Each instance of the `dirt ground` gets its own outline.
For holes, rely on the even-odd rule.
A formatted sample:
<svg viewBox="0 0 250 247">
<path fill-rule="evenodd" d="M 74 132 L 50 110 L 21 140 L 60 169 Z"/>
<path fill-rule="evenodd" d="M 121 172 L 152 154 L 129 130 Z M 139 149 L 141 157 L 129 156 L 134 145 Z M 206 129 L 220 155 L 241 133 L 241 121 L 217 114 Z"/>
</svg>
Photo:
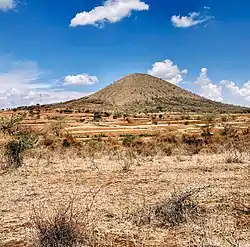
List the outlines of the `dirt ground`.
<svg viewBox="0 0 250 247">
<path fill-rule="evenodd" d="M 81 157 L 75 153 L 74 149 L 47 149 L 38 146 L 34 151 L 26 154 L 23 166 L 17 169 L 8 171 L 0 170 L 0 247 L 15 247 L 34 246 L 33 242 L 35 234 L 32 218 L 36 210 L 46 217 L 52 214 L 59 207 L 73 203 L 74 209 L 79 216 L 84 215 L 88 206 L 88 221 L 93 232 L 101 239 L 100 247 L 110 247 L 114 246 L 125 247 L 154 247 L 180 247 L 184 246 L 197 247 L 250 247 L 250 156 L 249 152 L 242 153 L 240 162 L 226 162 L 229 153 L 215 154 L 182 155 L 175 152 L 173 156 L 158 155 L 151 157 L 129 156 L 122 150 L 115 153 L 105 154 L 97 154 L 92 157 Z M 161 132 L 175 131 L 185 133 L 200 133 L 201 129 L 207 122 L 202 115 L 192 115 L 188 118 L 179 113 L 166 113 L 161 120 L 158 116 L 136 116 L 124 118 L 103 117 L 101 121 L 93 121 L 93 114 L 76 113 L 68 114 L 62 114 L 55 112 L 42 112 L 38 115 L 28 115 L 20 124 L 24 127 L 30 127 L 34 130 L 42 130 L 46 128 L 58 127 L 77 141 L 85 141 L 95 135 L 100 135 L 104 137 L 121 137 L 125 134 L 149 135 Z M 191 198 L 199 209 L 199 213 L 194 217 L 186 217 L 184 222 L 175 226 L 163 226 L 153 220 L 140 224 L 135 223 L 148 216 L 141 216 L 138 212 L 144 212 L 158 204 L 168 201 L 171 197 L 196 188 L 204 188 Z M 217 130 L 226 125 L 232 126 L 236 129 L 246 129 L 250 127 L 250 114 L 238 115 L 231 115 L 225 120 L 222 115 L 213 118 L 213 129 Z M 6 141 L 6 135 L 0 135 L 0 168 L 4 161 L 1 141 Z M 11 116 L 12 112 L 1 112 L 0 117 Z"/>
<path fill-rule="evenodd" d="M 64 132 L 70 134 L 76 139 L 82 141 L 92 136 L 101 134 L 107 136 L 118 137 L 124 134 L 154 134 L 160 132 L 176 130 L 183 133 L 193 133 L 200 132 L 202 126 L 206 125 L 208 123 L 207 118 L 211 118 L 215 129 L 220 129 L 225 125 L 229 125 L 239 129 L 249 128 L 250 124 L 250 114 L 230 114 L 232 115 L 224 114 L 219 115 L 205 114 L 196 114 L 192 113 L 188 114 L 178 113 L 150 114 L 139 114 L 132 116 L 115 118 L 111 115 L 110 117 L 102 117 L 102 119 L 97 121 L 94 120 L 94 114 L 80 113 L 64 114 L 53 111 L 41 111 L 38 115 L 33 113 L 32 115 L 25 110 L 26 116 L 23 122 L 22 120 L 22 125 L 33 129 L 40 130 L 44 129 L 47 126 L 54 125 L 61 126 L 64 130 Z M 0 112 L 0 117 L 10 117 L 13 112 L 11 111 L 7 111 L 3 112 Z M 17 112 L 22 114 L 25 112 Z M 162 118 L 158 117 L 162 114 Z"/>
<path fill-rule="evenodd" d="M 23 167 L 10 173 L 0 174 L 0 214 L 1 218 L 0 225 L 0 246 L 26 246 L 32 236 L 32 226 L 30 219 L 33 211 L 33 207 L 43 209 L 46 215 L 59 205 L 69 202 L 70 198 L 74 197 L 74 202 L 77 208 L 81 209 L 93 200 L 93 204 L 91 208 L 91 219 L 96 231 L 103 235 L 107 235 L 109 240 L 114 239 L 118 244 L 111 243 L 105 246 L 234 246 L 248 247 L 250 242 L 250 216 L 241 212 L 242 208 L 250 203 L 250 157 L 246 154 L 243 164 L 225 164 L 225 155 L 204 155 L 167 157 L 139 158 L 130 164 L 129 170 L 124 171 L 124 165 L 127 161 L 125 156 L 115 157 L 98 157 L 93 161 L 76 157 L 69 151 L 61 154 L 50 153 L 44 154 L 39 158 L 28 159 Z M 166 228 L 151 224 L 140 226 L 135 225 L 128 216 L 142 208 L 167 200 L 173 194 L 195 188 L 205 187 L 196 197 L 198 204 L 204 209 L 204 213 L 194 220 L 190 219 L 185 223 L 172 228 Z M 129 241 L 127 245 L 119 244 L 124 238 L 133 239 L 133 245 Z"/>
</svg>

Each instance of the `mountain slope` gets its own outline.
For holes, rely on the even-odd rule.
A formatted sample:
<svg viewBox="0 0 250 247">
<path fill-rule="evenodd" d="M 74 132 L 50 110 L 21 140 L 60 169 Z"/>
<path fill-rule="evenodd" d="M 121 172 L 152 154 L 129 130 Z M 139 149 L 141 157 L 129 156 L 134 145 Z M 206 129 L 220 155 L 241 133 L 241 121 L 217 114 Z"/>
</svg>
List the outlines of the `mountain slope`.
<svg viewBox="0 0 250 247">
<path fill-rule="evenodd" d="M 80 108 L 84 108 L 92 110 L 100 110 L 104 111 L 115 110 L 136 112 L 182 111 L 205 112 L 219 111 L 222 112 L 241 112 L 247 109 L 247 108 L 225 104 L 213 101 L 189 92 L 166 81 L 146 74 L 132 74 L 125 77 L 97 92 L 91 95 L 90 96 L 60 104 L 60 107 Z"/>
</svg>

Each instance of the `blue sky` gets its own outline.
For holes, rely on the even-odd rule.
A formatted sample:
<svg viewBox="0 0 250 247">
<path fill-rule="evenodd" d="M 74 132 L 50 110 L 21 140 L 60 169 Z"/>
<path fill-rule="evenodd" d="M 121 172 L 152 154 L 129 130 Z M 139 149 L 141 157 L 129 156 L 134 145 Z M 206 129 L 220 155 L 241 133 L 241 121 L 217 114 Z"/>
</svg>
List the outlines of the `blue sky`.
<svg viewBox="0 0 250 247">
<path fill-rule="evenodd" d="M 148 73 L 166 80 L 179 86 L 214 100 L 250 106 L 250 65 L 249 61 L 250 53 L 250 2 L 246 0 L 231 1 L 223 0 L 177 0 L 87 0 L 52 0 L 0 0 L 0 27 L 1 31 L 0 46 L 0 108 L 29 104 L 57 102 L 80 97 L 100 89 L 125 75 L 136 72 Z"/>
</svg>

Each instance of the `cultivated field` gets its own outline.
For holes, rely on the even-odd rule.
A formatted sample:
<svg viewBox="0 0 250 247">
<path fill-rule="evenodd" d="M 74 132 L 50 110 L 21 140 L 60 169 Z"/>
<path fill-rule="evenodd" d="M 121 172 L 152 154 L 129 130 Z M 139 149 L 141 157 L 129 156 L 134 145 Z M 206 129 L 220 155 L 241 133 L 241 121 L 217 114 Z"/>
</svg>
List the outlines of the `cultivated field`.
<svg viewBox="0 0 250 247">
<path fill-rule="evenodd" d="M 123 247 L 152 246 L 246 247 L 250 245 L 250 114 L 217 115 L 209 114 L 174 113 L 129 115 L 120 113 L 98 113 L 63 111 L 46 111 L 34 109 L 24 112 L 2 112 L 0 143 L 1 147 L 0 180 L 0 246 L 48 246 L 119 246 Z"/>
</svg>

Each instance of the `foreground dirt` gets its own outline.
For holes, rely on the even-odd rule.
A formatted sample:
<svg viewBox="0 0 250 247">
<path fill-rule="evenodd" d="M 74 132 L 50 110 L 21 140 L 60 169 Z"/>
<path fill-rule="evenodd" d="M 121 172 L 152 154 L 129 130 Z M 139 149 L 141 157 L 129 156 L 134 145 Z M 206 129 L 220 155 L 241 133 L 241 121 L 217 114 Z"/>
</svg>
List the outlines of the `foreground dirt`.
<svg viewBox="0 0 250 247">
<path fill-rule="evenodd" d="M 225 155 L 205 155 L 174 157 L 137 158 L 132 160 L 121 154 L 97 157 L 93 160 L 76 157 L 69 151 L 58 154 L 41 151 L 39 158 L 31 158 L 27 159 L 23 168 L 0 174 L 0 246 L 26 246 L 32 238 L 33 234 L 32 225 L 30 219 L 34 207 L 41 209 L 47 215 L 60 205 L 65 205 L 73 197 L 76 208 L 80 211 L 93 202 L 90 213 L 93 226 L 98 233 L 107 236 L 107 246 L 233 246 L 229 243 L 242 247 L 248 247 L 250 242 L 250 222 L 249 215 L 243 213 L 242 208 L 250 205 L 250 157 L 246 155 L 243 164 L 225 164 Z M 173 228 L 148 224 L 139 227 L 131 221 L 128 216 L 142 208 L 167 200 L 174 193 L 204 186 L 210 186 L 199 193 L 196 199 L 205 212 L 201 216 Z M 111 243 L 111 239 L 117 239 Z"/>
</svg>

